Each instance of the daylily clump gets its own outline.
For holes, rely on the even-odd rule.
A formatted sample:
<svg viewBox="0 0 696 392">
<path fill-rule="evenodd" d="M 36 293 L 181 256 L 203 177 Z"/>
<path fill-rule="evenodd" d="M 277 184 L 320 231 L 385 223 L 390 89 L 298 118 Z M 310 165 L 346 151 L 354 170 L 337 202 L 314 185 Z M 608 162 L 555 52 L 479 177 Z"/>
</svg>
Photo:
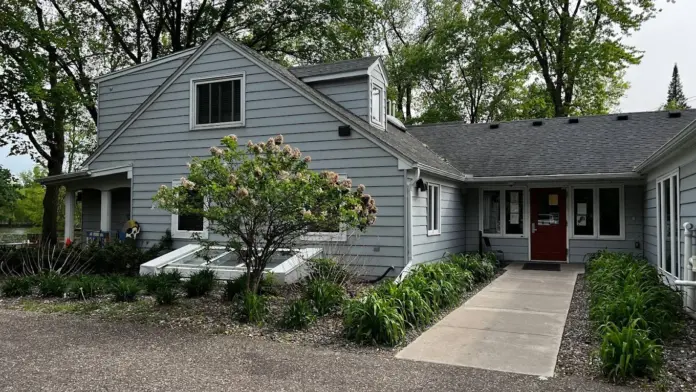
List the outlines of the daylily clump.
<svg viewBox="0 0 696 392">
<path fill-rule="evenodd" d="M 340 181 L 337 173 L 326 171 L 318 173 L 309 169 L 311 157 L 302 155 L 301 151 L 285 143 L 282 134 L 258 143 L 249 140 L 244 147 L 239 145 L 237 136 L 229 135 L 221 140 L 222 147 L 214 146 L 210 148 L 211 156 L 205 159 L 194 158 L 188 166 L 191 174 L 181 179 L 181 185 L 173 188 L 162 186 L 153 198 L 161 208 L 174 213 L 202 215 L 208 221 L 209 231 L 227 238 L 222 243 L 199 239 L 207 245 L 222 245 L 235 252 L 247 268 L 249 278 L 248 289 L 257 291 L 262 273 L 267 263 L 278 249 L 296 248 L 301 236 L 316 227 L 339 227 L 343 230 L 363 230 L 375 223 L 377 210 L 375 200 L 365 192 L 365 186 L 361 184 L 354 191 L 351 180 Z"/>
</svg>

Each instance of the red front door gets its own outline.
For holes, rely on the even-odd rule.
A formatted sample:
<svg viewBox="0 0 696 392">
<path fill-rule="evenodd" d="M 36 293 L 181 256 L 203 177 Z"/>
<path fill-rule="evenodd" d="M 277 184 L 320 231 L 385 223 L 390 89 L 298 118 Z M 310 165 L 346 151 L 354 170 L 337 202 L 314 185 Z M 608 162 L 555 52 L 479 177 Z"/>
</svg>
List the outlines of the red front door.
<svg viewBox="0 0 696 392">
<path fill-rule="evenodd" d="M 558 188 L 539 188 L 530 190 L 531 251 L 531 260 L 554 261 L 567 261 L 567 245 L 566 238 L 567 234 L 566 213 L 566 194 L 565 190 Z"/>
</svg>

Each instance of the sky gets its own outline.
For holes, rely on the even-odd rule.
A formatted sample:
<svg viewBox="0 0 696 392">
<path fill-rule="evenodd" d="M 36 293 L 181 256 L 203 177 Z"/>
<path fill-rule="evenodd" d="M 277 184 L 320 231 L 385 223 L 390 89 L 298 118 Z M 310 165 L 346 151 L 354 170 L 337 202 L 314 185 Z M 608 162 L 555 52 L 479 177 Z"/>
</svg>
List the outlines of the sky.
<svg viewBox="0 0 696 392">
<path fill-rule="evenodd" d="M 691 102 L 692 106 L 696 107 L 696 53 L 690 40 L 696 36 L 696 24 L 693 19 L 696 14 L 696 0 L 677 0 L 674 4 L 664 0 L 657 0 L 658 6 L 663 9 L 655 18 L 645 23 L 640 31 L 626 38 L 625 42 L 645 52 L 641 63 L 628 69 L 626 73 L 626 80 L 630 83 L 630 87 L 620 103 L 618 111 L 629 112 L 657 110 L 664 103 L 674 63 L 678 64 L 685 95 L 689 98 L 695 97 Z M 0 147 L 0 166 L 7 168 L 14 174 L 31 169 L 35 163 L 27 156 L 18 156 L 8 157 L 9 147 Z"/>
</svg>

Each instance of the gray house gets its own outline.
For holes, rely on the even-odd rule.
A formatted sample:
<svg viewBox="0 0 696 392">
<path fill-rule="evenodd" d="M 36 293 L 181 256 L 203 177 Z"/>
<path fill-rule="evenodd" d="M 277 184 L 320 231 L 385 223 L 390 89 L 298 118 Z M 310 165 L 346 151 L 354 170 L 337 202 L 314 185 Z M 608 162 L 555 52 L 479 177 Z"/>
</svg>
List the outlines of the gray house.
<svg viewBox="0 0 696 392">
<path fill-rule="evenodd" d="M 477 251 L 486 243 L 507 260 L 583 262 L 588 254 L 604 249 L 642 253 L 666 271 L 680 271 L 678 223 L 689 214 L 687 207 L 696 197 L 688 193 L 696 184 L 696 156 L 683 149 L 685 139 L 696 143 L 696 111 L 639 113 L 589 117 L 530 120 L 492 124 L 445 123 L 406 127 L 388 114 L 386 91 L 389 82 L 380 57 L 287 69 L 218 33 L 201 46 L 99 77 L 99 147 L 78 172 L 49 178 L 44 182 L 66 185 L 66 237 L 74 236 L 72 217 L 76 191 L 81 191 L 84 231 L 115 232 L 132 218 L 143 228 L 138 238 L 144 244 L 157 241 L 169 228 L 178 247 L 190 242 L 192 233 L 208 235 L 206 222 L 197 217 L 172 215 L 154 207 L 151 198 L 161 184 L 175 184 L 185 174 L 191 157 L 209 155 L 208 149 L 232 132 L 242 140 L 261 141 L 279 133 L 312 158 L 312 169 L 333 171 L 365 185 L 379 207 L 377 223 L 360 236 L 344 232 L 308 233 L 306 243 L 321 243 L 332 252 L 350 255 L 368 268 L 367 273 L 376 276 L 393 266 L 397 272 L 408 264 L 438 260 L 447 252 Z"/>
</svg>

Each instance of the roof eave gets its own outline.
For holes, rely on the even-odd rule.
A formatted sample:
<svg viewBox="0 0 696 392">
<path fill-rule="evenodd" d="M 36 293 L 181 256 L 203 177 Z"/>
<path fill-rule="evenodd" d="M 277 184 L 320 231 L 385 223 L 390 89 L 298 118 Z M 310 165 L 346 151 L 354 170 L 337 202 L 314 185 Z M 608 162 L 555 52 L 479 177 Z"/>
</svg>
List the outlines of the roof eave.
<svg viewBox="0 0 696 392">
<path fill-rule="evenodd" d="M 628 180 L 641 178 L 640 173 L 632 172 L 618 172 L 616 173 L 594 173 L 572 174 L 533 175 L 514 176 L 479 177 L 475 176 L 467 180 L 467 182 L 476 183 L 503 182 L 545 181 L 568 180 L 595 180 L 624 179 Z"/>
<path fill-rule="evenodd" d="M 457 174 L 440 169 L 435 168 L 431 166 L 419 163 L 417 163 L 413 166 L 422 170 L 439 176 L 456 180 L 461 181 L 469 181 L 473 176 L 469 174 L 460 173 L 462 174 Z"/>
<path fill-rule="evenodd" d="M 642 162 L 634 168 L 634 172 L 642 173 L 657 166 L 674 153 L 684 148 L 685 148 L 685 142 L 693 137 L 696 133 L 696 120 L 694 120 L 678 133 Z"/>
</svg>

